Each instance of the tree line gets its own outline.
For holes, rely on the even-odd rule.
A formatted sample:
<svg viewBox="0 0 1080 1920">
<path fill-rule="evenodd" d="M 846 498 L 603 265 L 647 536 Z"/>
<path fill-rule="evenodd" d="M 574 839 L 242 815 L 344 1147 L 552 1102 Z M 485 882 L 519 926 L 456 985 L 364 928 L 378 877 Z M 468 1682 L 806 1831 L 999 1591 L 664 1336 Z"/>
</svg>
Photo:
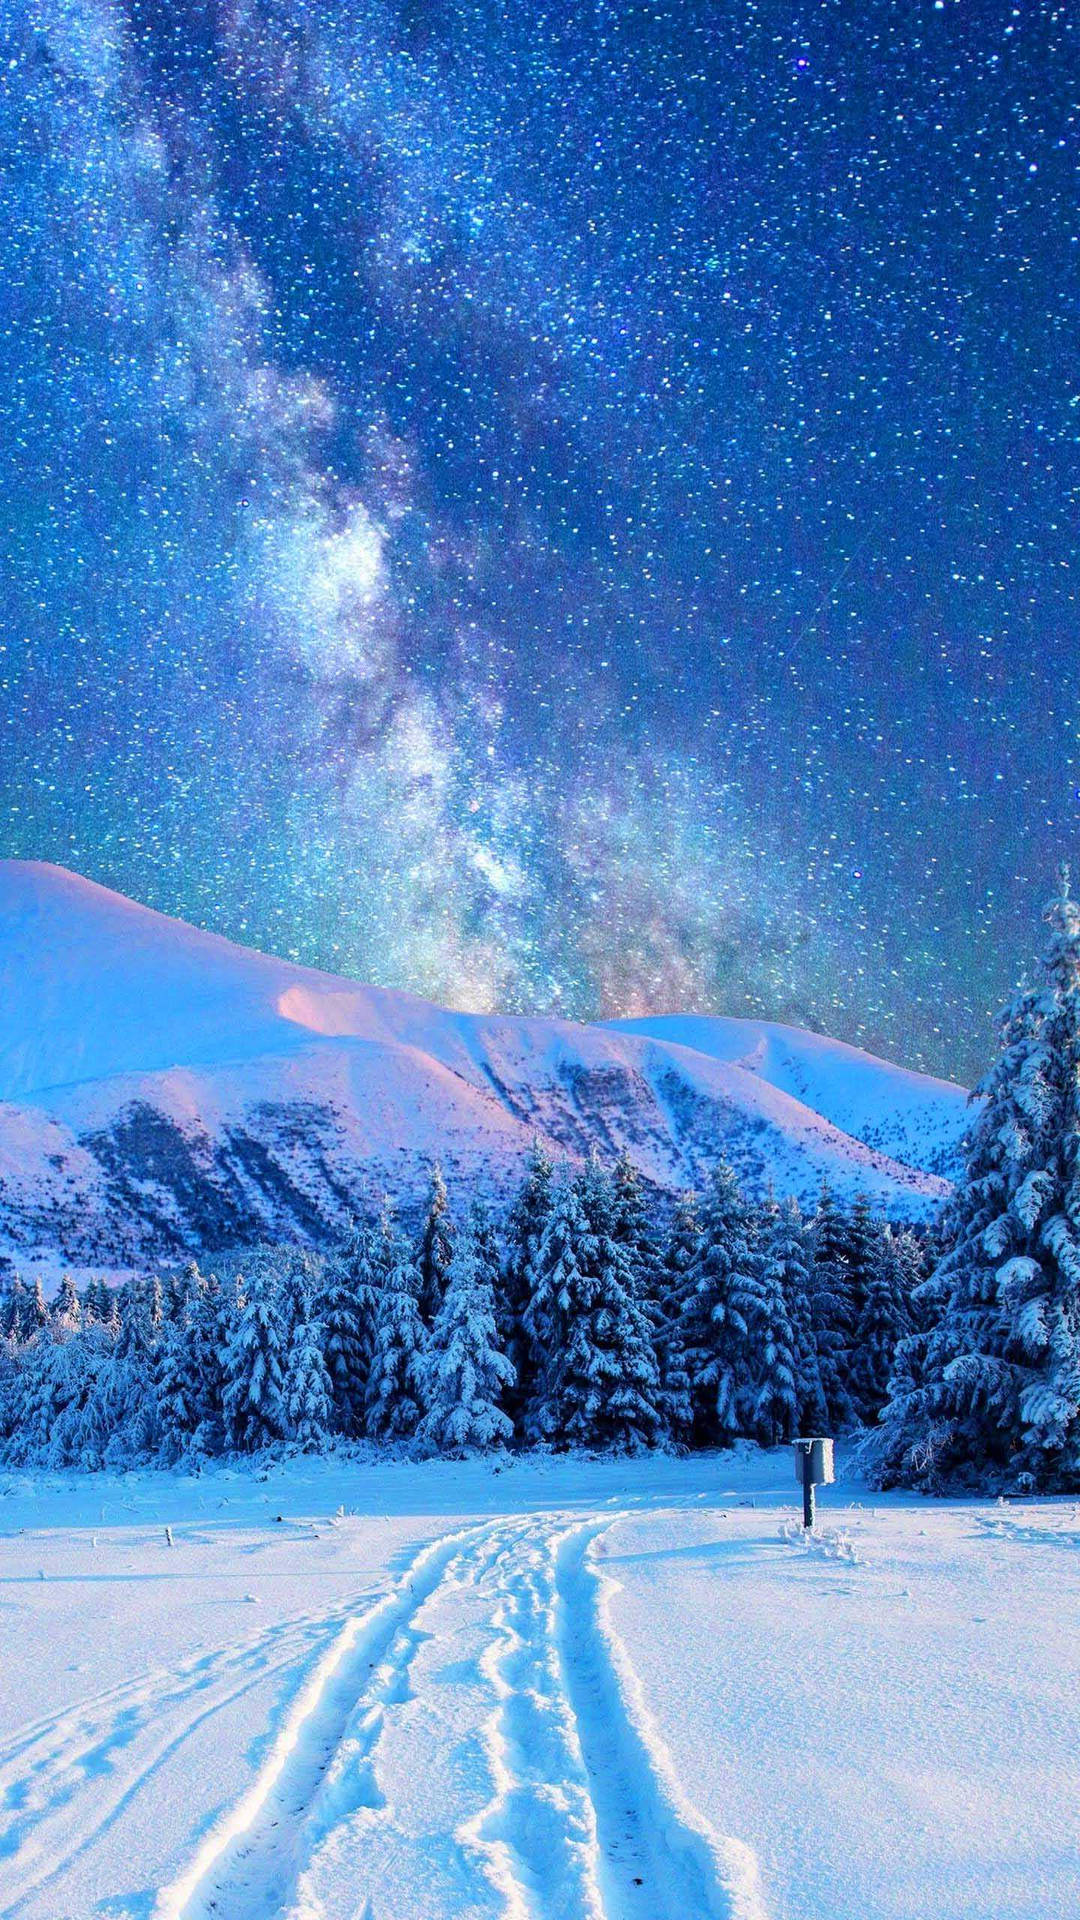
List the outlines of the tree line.
<svg viewBox="0 0 1080 1920">
<path fill-rule="evenodd" d="M 977 1091 L 962 1179 L 927 1237 L 877 1216 L 864 1196 L 847 1208 L 825 1187 L 809 1219 L 789 1197 L 752 1205 L 722 1162 L 702 1195 L 685 1195 L 664 1221 L 628 1158 L 557 1169 L 538 1145 L 508 1215 L 499 1223 L 476 1201 L 455 1221 L 436 1166 L 420 1233 L 410 1239 L 386 1204 L 324 1256 L 292 1246 L 254 1248 L 236 1262 L 78 1290 L 65 1278 L 54 1302 L 10 1272 L 0 1286 L 0 1456 L 8 1465 L 114 1467 L 362 1441 L 457 1456 L 510 1445 L 633 1451 L 722 1445 L 740 1436 L 773 1445 L 802 1432 L 859 1432 L 871 1476 L 882 1486 L 1075 1491 L 1080 1488 L 1080 911 L 1065 876 L 1046 913 L 1050 933 L 1037 984 L 1019 991 L 1001 1017 L 999 1054 Z"/>
<path fill-rule="evenodd" d="M 848 1208 L 825 1186 L 809 1219 L 791 1198 L 751 1204 L 726 1163 L 718 1164 L 704 1194 L 685 1194 L 664 1221 L 629 1158 L 557 1167 L 537 1144 L 512 1205 L 499 1223 L 475 1200 L 454 1217 L 441 1171 L 435 1167 L 419 1234 L 404 1233 L 388 1203 L 323 1255 L 293 1246 L 258 1247 L 205 1273 L 194 1262 L 182 1271 L 77 1289 L 67 1277 L 54 1300 L 10 1274 L 0 1290 L 0 1455 L 7 1465 L 88 1468 L 187 1463 L 283 1447 L 314 1451 L 357 1440 L 455 1457 L 510 1446 L 633 1452 L 722 1445 L 742 1436 L 769 1445 L 805 1432 L 854 1430 L 878 1420 L 898 1351 L 918 1338 L 927 1248 L 917 1233 L 877 1216 L 864 1196 Z"/>
</svg>

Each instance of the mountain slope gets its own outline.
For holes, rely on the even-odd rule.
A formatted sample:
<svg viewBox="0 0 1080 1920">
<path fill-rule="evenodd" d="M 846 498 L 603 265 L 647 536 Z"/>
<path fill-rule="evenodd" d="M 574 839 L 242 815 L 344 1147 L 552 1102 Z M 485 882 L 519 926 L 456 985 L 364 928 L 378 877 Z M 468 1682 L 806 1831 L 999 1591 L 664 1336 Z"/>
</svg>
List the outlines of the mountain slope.
<svg viewBox="0 0 1080 1920">
<path fill-rule="evenodd" d="M 371 988 L 247 950 L 149 910 L 63 870 L 34 863 L 0 862 L 0 1246 L 20 1257 L 117 1266 L 276 1233 L 322 1239 L 349 1209 L 385 1189 L 414 1204 L 430 1157 L 439 1152 L 451 1178 L 505 1192 L 536 1133 L 568 1155 L 626 1147 L 653 1186 L 671 1191 L 699 1182 L 724 1151 L 748 1183 L 811 1196 L 824 1176 L 846 1193 L 860 1187 L 898 1213 L 925 1214 L 941 1194 L 964 1123 L 964 1092 L 815 1035 L 762 1022 L 679 1017 L 598 1025 L 453 1013 L 403 993 Z"/>
</svg>

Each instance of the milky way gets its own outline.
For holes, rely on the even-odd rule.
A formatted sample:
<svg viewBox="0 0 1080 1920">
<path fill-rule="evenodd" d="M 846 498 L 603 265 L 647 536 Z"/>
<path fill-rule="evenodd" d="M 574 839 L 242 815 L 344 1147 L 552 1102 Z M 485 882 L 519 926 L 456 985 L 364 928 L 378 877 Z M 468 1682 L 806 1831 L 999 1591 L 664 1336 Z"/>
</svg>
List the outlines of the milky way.
<svg viewBox="0 0 1080 1920">
<path fill-rule="evenodd" d="M 1055 862 L 1079 843 L 1076 544 L 1080 473 L 1080 34 L 1065 7 L 831 0 L 819 5 L 357 5 L 347 0 L 209 0 L 183 6 L 2 0 L 0 429 L 3 601 L 0 623 L 0 852 L 53 859 L 234 938 L 463 1006 L 605 1014 L 689 1007 L 796 1019 L 958 1078 L 979 1070 L 995 1005 L 1026 965 Z"/>
</svg>

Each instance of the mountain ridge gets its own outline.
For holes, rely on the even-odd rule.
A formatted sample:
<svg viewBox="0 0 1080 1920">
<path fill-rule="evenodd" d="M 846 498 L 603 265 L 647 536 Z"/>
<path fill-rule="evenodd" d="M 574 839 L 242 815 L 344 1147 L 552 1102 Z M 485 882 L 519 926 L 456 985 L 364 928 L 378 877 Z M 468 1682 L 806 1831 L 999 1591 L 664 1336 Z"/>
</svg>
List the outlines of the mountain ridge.
<svg viewBox="0 0 1080 1920">
<path fill-rule="evenodd" d="M 945 1194 L 965 1121 L 965 1092 L 822 1036 L 764 1021 L 678 1014 L 590 1024 L 538 1017 L 454 1012 L 399 990 L 372 987 L 233 944 L 47 863 L 0 862 L 0 1248 L 16 1259 L 118 1268 L 274 1234 L 317 1240 L 333 1233 L 346 1213 L 387 1191 L 409 1208 L 437 1154 L 457 1181 L 501 1197 L 513 1182 L 534 1134 L 569 1158 L 626 1148 L 658 1195 L 699 1183 L 722 1151 L 752 1190 L 771 1183 L 808 1201 L 824 1176 L 845 1194 L 860 1188 L 896 1215 L 924 1217 Z"/>
</svg>

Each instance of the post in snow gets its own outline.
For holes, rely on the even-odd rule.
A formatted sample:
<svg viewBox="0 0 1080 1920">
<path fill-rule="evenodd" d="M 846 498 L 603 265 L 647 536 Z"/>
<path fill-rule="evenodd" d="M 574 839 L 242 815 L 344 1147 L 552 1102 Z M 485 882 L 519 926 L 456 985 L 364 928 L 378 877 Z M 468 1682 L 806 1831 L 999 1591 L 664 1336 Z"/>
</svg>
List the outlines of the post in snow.
<svg viewBox="0 0 1080 1920">
<path fill-rule="evenodd" d="M 833 1453 L 833 1441 L 831 1437 L 801 1437 L 794 1441 L 796 1478 L 802 1486 L 803 1498 L 803 1524 L 805 1529 L 813 1528 L 815 1520 L 815 1486 L 832 1483 L 835 1479 Z"/>
</svg>

